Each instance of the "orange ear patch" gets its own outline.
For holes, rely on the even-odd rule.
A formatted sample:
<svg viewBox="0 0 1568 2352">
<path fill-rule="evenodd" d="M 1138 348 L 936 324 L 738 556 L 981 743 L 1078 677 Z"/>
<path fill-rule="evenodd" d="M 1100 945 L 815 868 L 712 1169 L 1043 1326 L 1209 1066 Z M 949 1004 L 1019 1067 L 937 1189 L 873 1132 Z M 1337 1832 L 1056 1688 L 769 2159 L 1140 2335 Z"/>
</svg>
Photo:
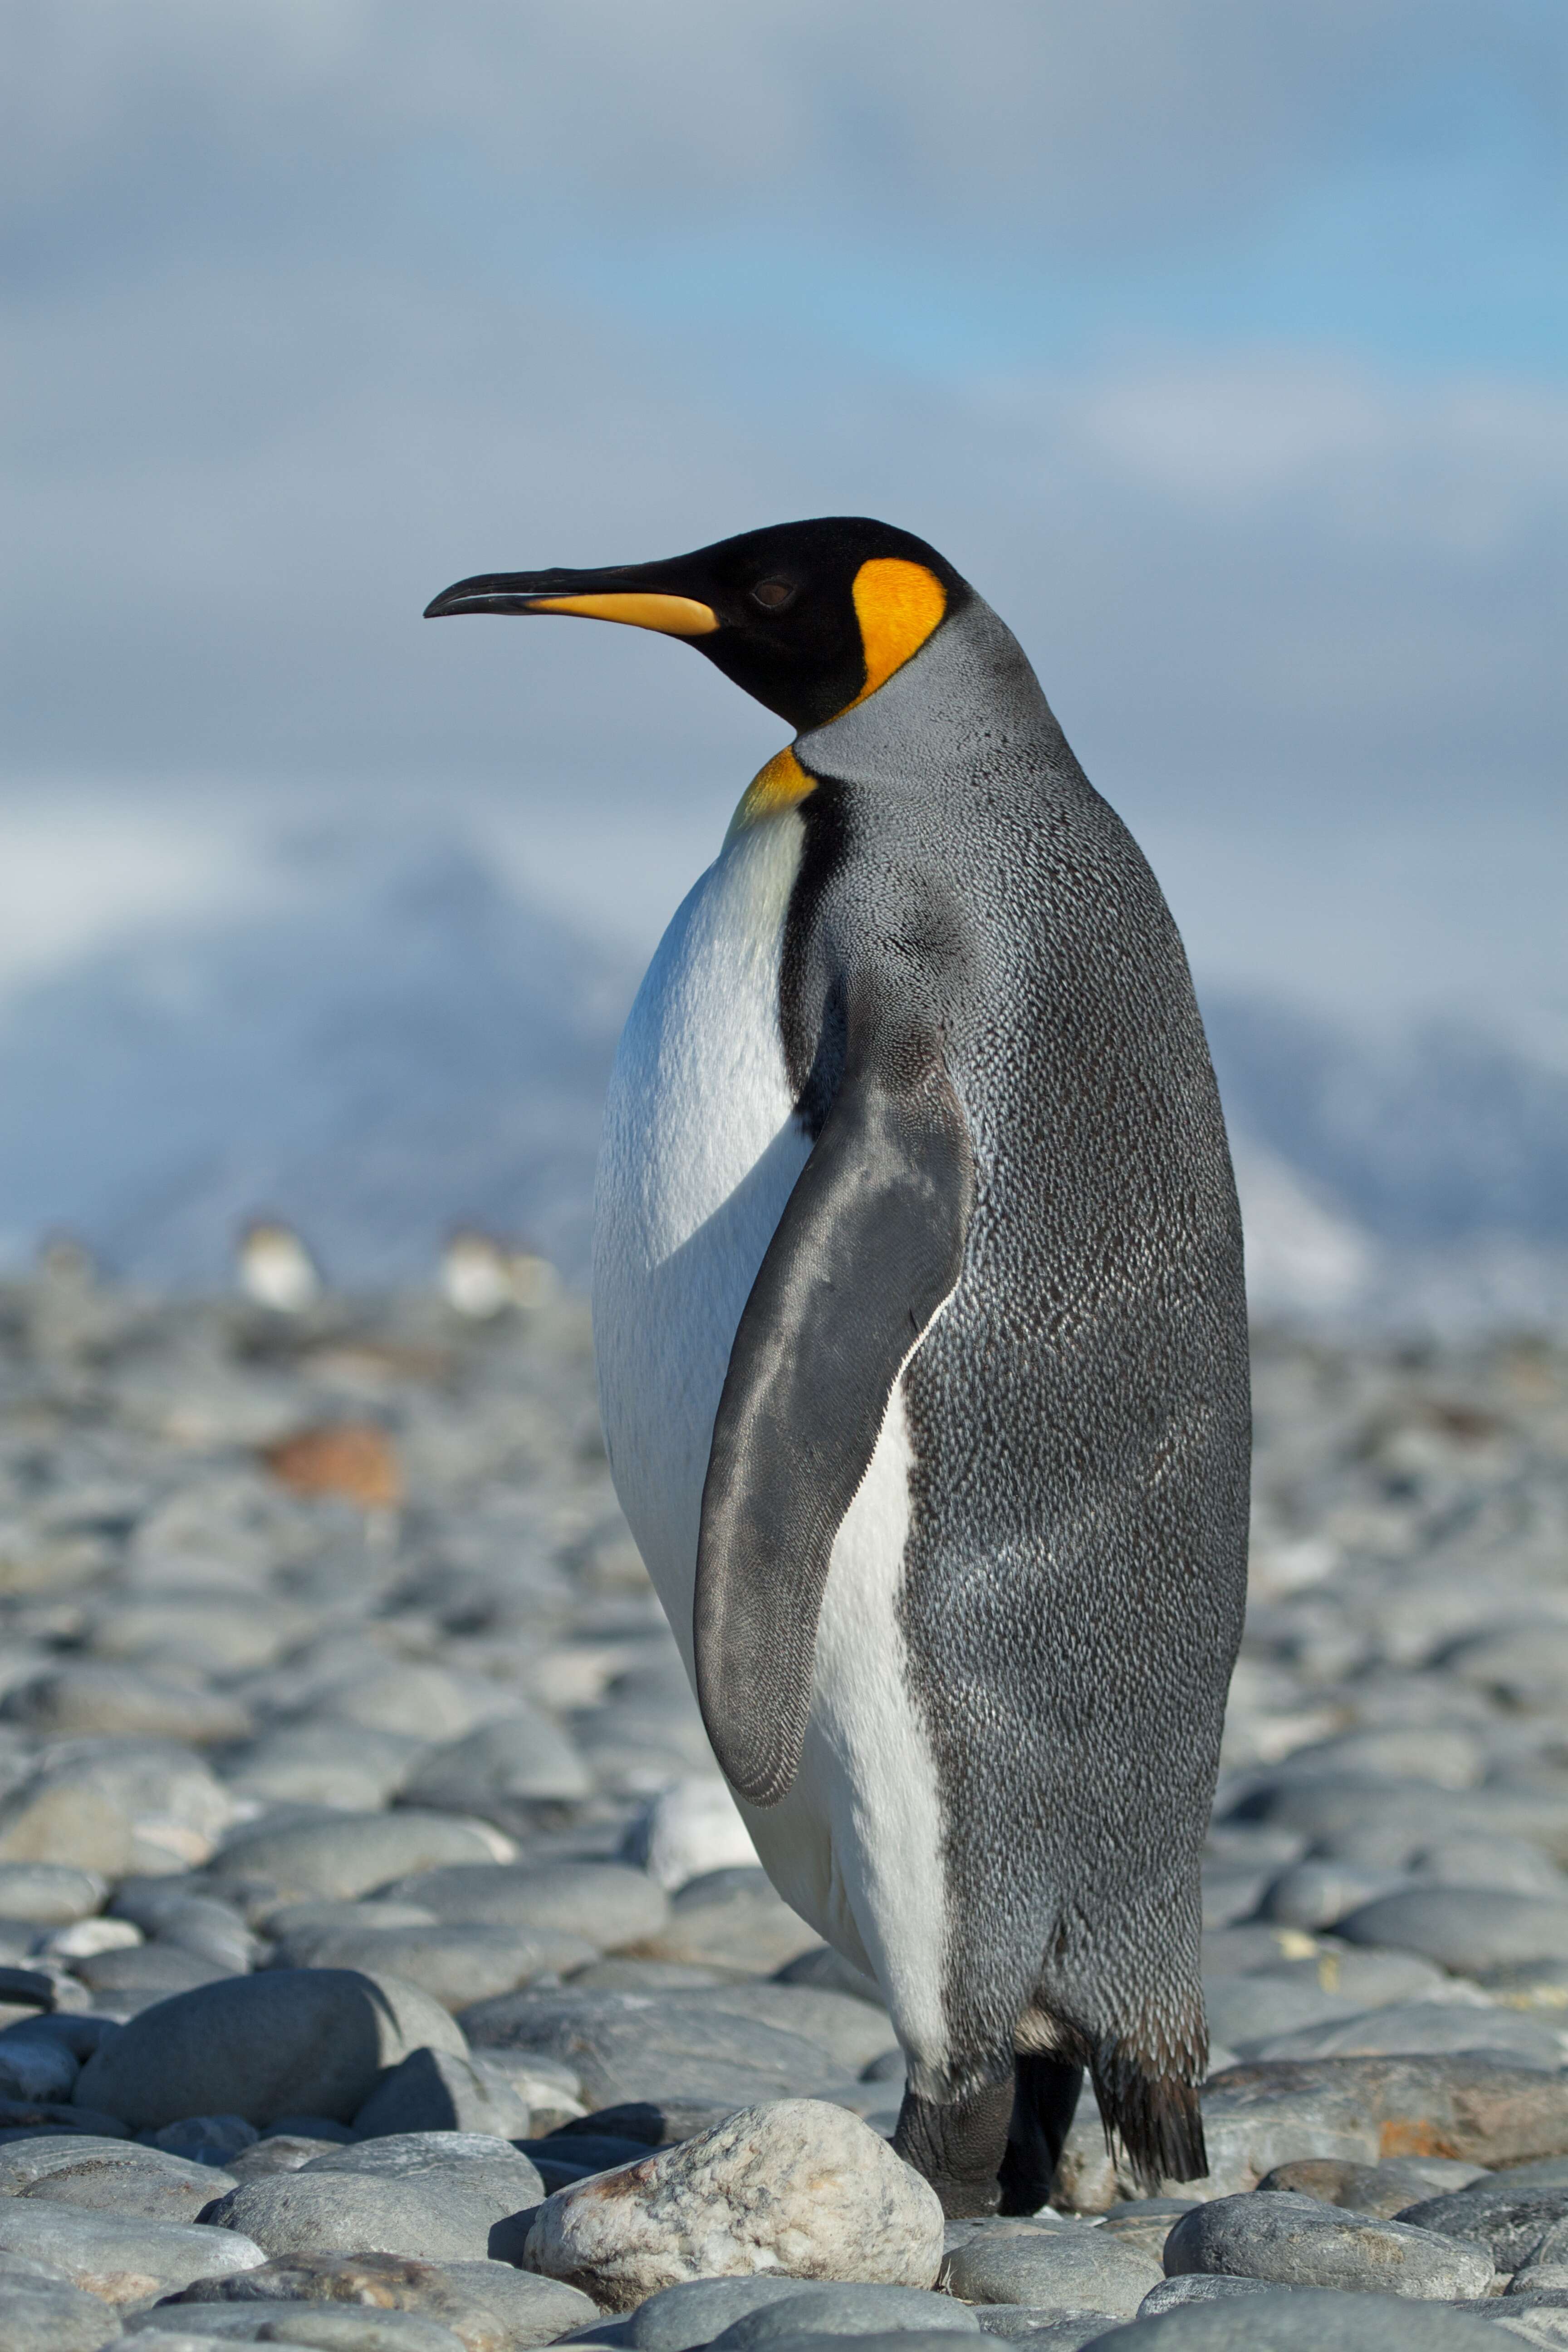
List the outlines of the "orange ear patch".
<svg viewBox="0 0 1568 2352">
<path fill-rule="evenodd" d="M 942 583 L 927 567 L 906 558 L 872 558 L 859 566 L 851 590 L 866 656 L 866 683 L 847 709 L 870 696 L 927 641 L 945 614 L 947 598 Z"/>
<path fill-rule="evenodd" d="M 795 806 L 816 789 L 816 780 L 801 764 L 792 748 L 784 748 L 765 765 L 749 785 L 736 811 L 731 828 L 745 826 Z"/>
</svg>

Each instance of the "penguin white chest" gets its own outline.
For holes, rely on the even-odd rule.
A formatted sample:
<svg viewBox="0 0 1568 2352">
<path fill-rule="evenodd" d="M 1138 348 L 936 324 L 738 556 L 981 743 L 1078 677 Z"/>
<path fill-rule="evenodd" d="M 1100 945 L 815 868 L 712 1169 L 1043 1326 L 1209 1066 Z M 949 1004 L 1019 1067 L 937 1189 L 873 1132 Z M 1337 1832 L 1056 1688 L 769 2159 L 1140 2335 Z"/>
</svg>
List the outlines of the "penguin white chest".
<svg viewBox="0 0 1568 2352">
<path fill-rule="evenodd" d="M 692 1604 L 702 1496 L 716 1414 L 737 1328 L 772 1236 L 810 1151 L 790 1087 L 778 1011 L 784 927 L 800 855 L 802 822 L 792 811 L 737 830 L 675 916 L 639 992 L 621 1042 L 609 1091 L 595 1213 L 594 1315 L 602 1415 L 617 1493 L 693 1679 Z M 897 1605 L 909 1520 L 909 1440 L 901 1395 L 896 1390 L 881 1438 L 836 1542 L 817 1632 L 811 1714 L 796 1781 L 782 1802 L 765 1811 L 742 1807 L 763 1862 L 784 1897 L 848 1957 L 878 1976 L 921 2082 L 942 2063 L 942 1969 L 946 1916 L 941 1806 L 931 1750 L 911 1698 Z"/>
<path fill-rule="evenodd" d="M 701 1499 L 714 1420 L 736 1328 L 770 1240 L 811 1147 L 795 1110 L 780 1028 L 779 994 L 784 927 L 804 836 L 799 815 L 787 811 L 735 831 L 675 915 L 639 990 L 618 1049 L 608 1096 L 595 1209 L 594 1317 L 602 1415 L 618 1495 L 690 1669 L 691 1601 Z"/>
</svg>

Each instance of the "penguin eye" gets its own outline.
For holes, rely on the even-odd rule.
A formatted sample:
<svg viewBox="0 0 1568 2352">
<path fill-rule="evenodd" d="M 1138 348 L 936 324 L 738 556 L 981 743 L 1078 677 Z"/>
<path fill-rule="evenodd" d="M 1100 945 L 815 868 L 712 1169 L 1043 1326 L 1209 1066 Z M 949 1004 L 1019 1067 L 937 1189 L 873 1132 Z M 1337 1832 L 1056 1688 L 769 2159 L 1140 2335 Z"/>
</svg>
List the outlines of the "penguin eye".
<svg viewBox="0 0 1568 2352">
<path fill-rule="evenodd" d="M 797 592 L 795 584 L 784 579 L 771 578 L 763 581 L 753 586 L 751 593 L 753 602 L 770 611 L 779 611 L 793 601 Z"/>
</svg>

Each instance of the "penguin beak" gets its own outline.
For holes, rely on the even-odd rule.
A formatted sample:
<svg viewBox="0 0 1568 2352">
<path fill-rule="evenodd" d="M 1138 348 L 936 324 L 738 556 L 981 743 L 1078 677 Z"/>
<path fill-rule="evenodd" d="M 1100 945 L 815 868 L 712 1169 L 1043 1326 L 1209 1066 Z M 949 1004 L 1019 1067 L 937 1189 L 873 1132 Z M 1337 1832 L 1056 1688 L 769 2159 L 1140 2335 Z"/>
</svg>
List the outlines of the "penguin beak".
<svg viewBox="0 0 1568 2352">
<path fill-rule="evenodd" d="M 638 575 L 628 568 L 609 572 L 575 572 L 554 570 L 532 573 L 478 575 L 460 581 L 438 594 L 426 609 L 424 618 L 478 613 L 507 614 L 563 614 L 600 619 L 690 639 L 718 631 L 720 619 L 709 604 L 688 596 L 635 584 Z"/>
</svg>

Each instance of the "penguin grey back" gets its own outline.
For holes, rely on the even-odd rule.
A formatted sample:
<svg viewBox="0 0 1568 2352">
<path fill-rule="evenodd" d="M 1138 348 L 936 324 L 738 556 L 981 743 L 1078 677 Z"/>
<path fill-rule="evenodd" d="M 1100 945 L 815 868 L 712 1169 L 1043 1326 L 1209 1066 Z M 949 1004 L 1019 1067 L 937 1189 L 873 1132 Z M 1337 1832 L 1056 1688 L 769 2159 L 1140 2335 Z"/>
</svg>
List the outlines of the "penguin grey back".
<svg viewBox="0 0 1568 2352">
<path fill-rule="evenodd" d="M 947 1803 L 952 2044 L 982 2072 L 1000 2042 L 1080 2059 L 1144 2174 L 1189 2176 L 1204 2168 L 1195 2094 L 1205 2053 L 1198 1978 L 1198 1868 L 1245 1595 L 1250 1422 L 1240 1221 L 1220 1105 L 1181 942 L 1156 882 L 1124 826 L 1083 777 L 1011 632 L 975 598 L 874 697 L 796 745 L 819 786 L 802 807 L 808 835 L 786 954 L 782 1020 L 805 1118 L 818 1122 L 838 1083 L 847 975 L 872 972 L 889 1000 L 927 1008 L 974 1144 L 974 1195 L 958 1286 L 903 1374 L 916 1464 L 901 1615 Z"/>
</svg>

